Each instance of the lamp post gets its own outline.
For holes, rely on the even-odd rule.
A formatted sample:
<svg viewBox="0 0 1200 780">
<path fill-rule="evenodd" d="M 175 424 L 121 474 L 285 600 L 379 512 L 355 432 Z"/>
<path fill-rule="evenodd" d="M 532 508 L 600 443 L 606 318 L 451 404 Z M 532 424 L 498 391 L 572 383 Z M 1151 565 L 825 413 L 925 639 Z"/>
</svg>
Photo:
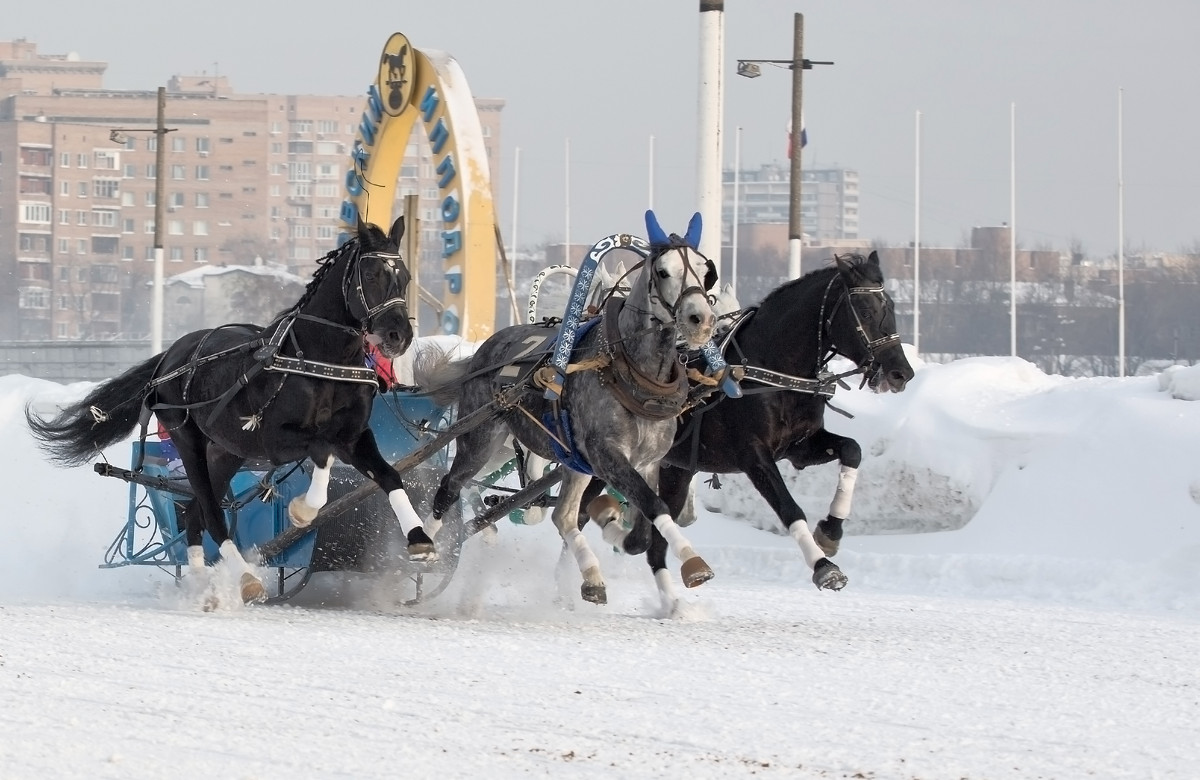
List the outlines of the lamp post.
<svg viewBox="0 0 1200 780">
<path fill-rule="evenodd" d="M 165 128 L 166 87 L 157 87 L 156 127 L 152 130 L 144 129 L 115 128 L 110 131 L 110 141 L 124 145 L 128 133 L 147 132 L 156 134 L 155 192 L 154 248 L 154 262 L 151 307 L 151 351 L 155 356 L 163 351 L 164 279 L 163 223 L 165 218 L 165 135 L 176 128 Z"/>
<path fill-rule="evenodd" d="M 788 276 L 792 279 L 799 278 L 801 271 L 801 251 L 803 232 L 801 205 L 801 180 L 802 172 L 800 139 L 803 133 L 802 108 L 802 73 L 816 65 L 833 65 L 832 61 L 814 61 L 803 58 L 803 13 L 794 13 L 793 56 L 791 60 L 757 60 L 745 59 L 737 61 L 737 74 L 749 78 L 755 78 L 761 75 L 761 64 L 783 65 L 792 70 L 791 126 L 792 140 L 790 147 L 791 164 L 790 170 L 789 239 L 789 261 Z"/>
</svg>

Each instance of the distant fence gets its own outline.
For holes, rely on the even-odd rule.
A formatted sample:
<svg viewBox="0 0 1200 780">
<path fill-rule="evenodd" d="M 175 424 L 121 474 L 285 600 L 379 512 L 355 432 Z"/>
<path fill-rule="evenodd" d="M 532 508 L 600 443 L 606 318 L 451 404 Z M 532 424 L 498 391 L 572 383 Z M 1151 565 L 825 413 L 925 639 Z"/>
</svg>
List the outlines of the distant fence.
<svg viewBox="0 0 1200 780">
<path fill-rule="evenodd" d="M 10 341 L 0 343 L 0 375 L 20 374 L 67 384 L 82 381 L 97 381 L 118 375 L 131 366 L 151 356 L 149 341 L 64 342 L 60 341 Z"/>
</svg>

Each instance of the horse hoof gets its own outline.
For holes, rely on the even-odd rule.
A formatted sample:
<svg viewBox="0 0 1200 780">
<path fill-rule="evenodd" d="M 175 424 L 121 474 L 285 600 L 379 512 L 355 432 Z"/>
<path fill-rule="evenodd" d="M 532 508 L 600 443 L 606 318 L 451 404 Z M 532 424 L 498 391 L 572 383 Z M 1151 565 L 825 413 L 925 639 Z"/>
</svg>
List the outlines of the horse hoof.
<svg viewBox="0 0 1200 780">
<path fill-rule="evenodd" d="M 247 604 L 254 603 L 259 603 L 265 601 L 267 597 L 265 589 L 261 581 L 252 574 L 248 572 L 244 572 L 241 576 L 240 581 L 240 589 L 243 602 Z"/>
<path fill-rule="evenodd" d="M 302 496 L 297 496 L 290 501 L 288 505 L 288 515 L 292 525 L 298 528 L 308 528 L 318 514 L 319 510 L 308 505 Z"/>
<path fill-rule="evenodd" d="M 838 591 L 845 587 L 848 582 L 846 575 L 841 571 L 839 567 L 827 558 L 822 558 L 815 564 L 812 580 L 818 589 Z"/>
<path fill-rule="evenodd" d="M 697 555 L 683 562 L 681 569 L 681 577 L 685 587 L 690 588 L 697 587 L 712 579 L 715 575 L 713 571 L 701 557 Z"/>
<path fill-rule="evenodd" d="M 612 496 L 606 493 L 598 496 L 588 503 L 586 510 L 590 518 L 602 527 L 607 525 L 610 521 L 620 519 L 622 511 L 620 503 Z"/>
<path fill-rule="evenodd" d="M 407 537 L 408 545 L 407 549 L 410 560 L 430 563 L 436 562 L 438 558 L 436 550 L 431 540 L 422 527 L 417 527 L 408 533 Z"/>
<path fill-rule="evenodd" d="M 599 605 L 603 605 L 607 604 L 606 588 L 605 584 L 590 584 L 585 582 L 581 586 L 581 595 L 584 601 Z"/>
<path fill-rule="evenodd" d="M 825 555 L 831 557 L 839 551 L 842 536 L 841 521 L 834 522 L 828 519 L 819 522 L 813 534 L 815 542 Z"/>
</svg>

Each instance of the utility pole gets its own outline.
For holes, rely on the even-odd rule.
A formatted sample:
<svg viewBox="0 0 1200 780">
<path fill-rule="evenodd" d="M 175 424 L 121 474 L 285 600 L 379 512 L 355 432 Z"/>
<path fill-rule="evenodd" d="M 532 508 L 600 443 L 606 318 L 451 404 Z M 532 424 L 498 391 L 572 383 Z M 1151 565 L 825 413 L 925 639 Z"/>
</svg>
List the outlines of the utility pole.
<svg viewBox="0 0 1200 780">
<path fill-rule="evenodd" d="M 802 186 L 802 140 L 804 131 L 803 122 L 803 72 L 806 65 L 803 54 L 803 39 L 804 27 L 803 14 L 795 12 L 793 41 L 791 123 L 792 133 L 791 144 L 789 234 L 789 254 L 788 279 L 798 279 L 801 275 L 801 263 L 803 230 L 801 200 Z"/>
<path fill-rule="evenodd" d="M 154 262 L 151 307 L 151 351 L 155 356 L 163 351 L 164 287 L 164 264 L 163 225 L 165 218 L 165 139 L 167 131 L 165 125 L 166 87 L 159 86 L 157 90 L 157 119 L 155 132 L 156 142 L 154 253 Z"/>
</svg>

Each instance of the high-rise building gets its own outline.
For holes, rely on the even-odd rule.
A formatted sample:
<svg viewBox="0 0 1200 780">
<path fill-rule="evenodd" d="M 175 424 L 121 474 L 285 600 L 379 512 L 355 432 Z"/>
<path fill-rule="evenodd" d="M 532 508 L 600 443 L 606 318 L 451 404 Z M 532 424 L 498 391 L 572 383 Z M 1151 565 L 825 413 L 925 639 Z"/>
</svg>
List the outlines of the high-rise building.
<svg viewBox="0 0 1200 780">
<path fill-rule="evenodd" d="M 858 208 L 859 196 L 857 171 L 835 168 L 802 170 L 801 207 L 802 228 L 807 241 L 858 239 Z M 741 171 L 737 177 L 737 219 L 739 225 L 787 225 L 789 221 L 791 197 L 790 163 L 769 163 L 754 169 Z M 723 244 L 728 245 L 732 241 L 731 228 L 734 218 L 734 171 L 726 170 L 723 175 Z M 786 233 L 782 237 L 786 244 Z"/>
<path fill-rule="evenodd" d="M 153 271 L 155 219 L 157 92 L 103 89 L 104 62 L 85 62 L 76 55 L 39 55 L 34 43 L 18 40 L 0 44 L 0 121 L 0 340 L 59 340 L 141 338 L 149 332 L 149 286 Z M 345 178 L 352 164 L 351 150 L 365 105 L 365 95 L 333 96 L 236 93 L 225 75 L 175 76 L 166 86 L 163 244 L 165 272 L 168 276 L 207 264 L 278 264 L 307 277 L 318 259 L 336 246 Z M 420 197 L 417 218 L 423 222 L 423 259 L 440 279 L 437 231 L 438 194 L 429 143 L 419 128 L 409 142 L 397 189 L 397 200 L 412 193 Z M 494 192 L 498 192 L 501 99 L 478 99 L 478 107 Z M 370 80 L 370 62 L 364 62 L 364 84 Z"/>
</svg>

